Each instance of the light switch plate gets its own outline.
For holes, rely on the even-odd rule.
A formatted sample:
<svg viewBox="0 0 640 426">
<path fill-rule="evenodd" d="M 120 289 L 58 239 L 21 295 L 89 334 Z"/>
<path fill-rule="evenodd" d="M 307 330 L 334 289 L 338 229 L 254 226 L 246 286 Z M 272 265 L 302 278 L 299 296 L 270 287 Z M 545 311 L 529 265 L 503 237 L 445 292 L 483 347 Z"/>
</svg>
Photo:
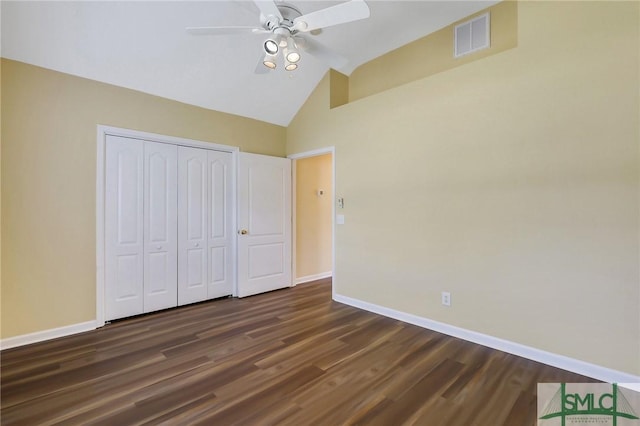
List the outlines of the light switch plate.
<svg viewBox="0 0 640 426">
<path fill-rule="evenodd" d="M 337 215 L 336 216 L 336 224 L 341 225 L 345 224 L 345 216 L 340 214 L 339 214 Z"/>
</svg>

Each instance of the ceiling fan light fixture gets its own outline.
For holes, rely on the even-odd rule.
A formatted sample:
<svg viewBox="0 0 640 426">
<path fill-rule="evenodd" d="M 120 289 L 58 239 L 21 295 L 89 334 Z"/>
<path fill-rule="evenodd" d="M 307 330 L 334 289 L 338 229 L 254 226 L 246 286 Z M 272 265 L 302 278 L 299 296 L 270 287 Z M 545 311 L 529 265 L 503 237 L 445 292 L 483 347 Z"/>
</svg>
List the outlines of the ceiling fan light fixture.
<svg viewBox="0 0 640 426">
<path fill-rule="evenodd" d="M 276 55 L 278 52 L 279 48 L 278 43 L 271 39 L 267 39 L 264 43 L 263 47 L 266 53 L 272 55 Z"/>
<path fill-rule="evenodd" d="M 271 55 L 267 54 L 266 54 L 263 60 L 263 65 L 266 67 L 270 69 L 274 69 L 278 66 L 277 65 L 275 61 L 275 57 Z"/>
<path fill-rule="evenodd" d="M 255 27 L 243 26 L 203 27 L 188 27 L 187 32 L 194 35 L 230 35 L 243 33 L 248 34 L 267 34 L 264 38 L 260 38 L 263 42 L 261 56 L 255 70 L 255 74 L 264 74 L 265 70 L 260 67 L 260 62 L 269 69 L 277 69 L 277 63 L 281 61 L 285 70 L 290 71 L 296 70 L 301 59 L 299 48 L 329 64 L 333 68 L 339 69 L 348 63 L 347 59 L 333 52 L 311 39 L 305 39 L 301 33 L 319 34 L 324 28 L 356 21 L 370 17 L 370 10 L 365 0 L 351 0 L 305 14 L 284 0 L 253 0 L 260 12 L 260 25 Z"/>
<path fill-rule="evenodd" d="M 297 63 L 301 58 L 300 54 L 297 49 L 296 43 L 292 37 L 289 37 L 287 41 L 287 47 L 284 49 L 283 54 L 286 60 L 290 63 Z"/>
<path fill-rule="evenodd" d="M 295 51 L 288 51 L 290 52 L 285 51 L 285 57 L 288 62 L 296 64 L 300 59 L 301 58 L 299 53 L 298 52 L 294 50 Z"/>
</svg>

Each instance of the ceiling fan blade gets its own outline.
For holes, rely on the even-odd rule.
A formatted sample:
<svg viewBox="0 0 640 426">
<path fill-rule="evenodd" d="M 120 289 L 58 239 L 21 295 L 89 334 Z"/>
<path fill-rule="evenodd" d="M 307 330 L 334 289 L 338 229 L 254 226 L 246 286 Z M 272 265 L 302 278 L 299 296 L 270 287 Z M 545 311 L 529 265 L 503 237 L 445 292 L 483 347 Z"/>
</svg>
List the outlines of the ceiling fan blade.
<svg viewBox="0 0 640 426">
<path fill-rule="evenodd" d="M 302 48 L 306 52 L 327 64 L 334 69 L 339 70 L 348 64 L 348 59 L 332 51 L 325 46 L 315 41 L 308 38 L 296 37 L 296 44 Z"/>
<path fill-rule="evenodd" d="M 187 27 L 186 30 L 189 34 L 194 35 L 227 35 L 250 34 L 257 34 L 266 33 L 267 31 L 260 28 L 252 27 L 246 27 L 238 26 L 236 27 Z"/>
<path fill-rule="evenodd" d="M 276 4 L 273 0 L 254 0 L 254 2 L 259 9 L 264 18 L 268 20 L 270 16 L 276 17 L 279 22 L 283 21 L 283 17 Z"/>
<path fill-rule="evenodd" d="M 347 2 L 304 15 L 294 19 L 294 28 L 299 31 L 306 32 L 321 28 L 324 28 L 367 18 L 370 16 L 370 9 L 364 0 L 352 0 Z"/>
</svg>

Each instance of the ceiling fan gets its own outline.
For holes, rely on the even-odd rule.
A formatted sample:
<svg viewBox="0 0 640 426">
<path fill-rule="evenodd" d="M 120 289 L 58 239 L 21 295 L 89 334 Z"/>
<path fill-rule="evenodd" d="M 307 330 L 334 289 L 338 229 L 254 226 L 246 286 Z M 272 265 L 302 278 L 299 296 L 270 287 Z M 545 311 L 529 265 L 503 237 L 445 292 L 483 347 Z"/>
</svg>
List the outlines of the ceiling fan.
<svg viewBox="0 0 640 426">
<path fill-rule="evenodd" d="M 260 26 L 253 27 L 241 26 L 201 27 L 186 27 L 187 32 L 193 35 L 247 35 L 262 36 L 262 51 L 255 72 L 261 74 L 277 68 L 281 56 L 285 71 L 292 71 L 297 69 L 301 58 L 300 52 L 304 51 L 326 63 L 334 69 L 339 69 L 347 64 L 347 59 L 332 51 L 311 38 L 308 34 L 315 34 L 324 28 L 367 18 L 371 15 L 369 8 L 364 0 L 353 0 L 303 15 L 298 8 L 289 3 L 271 0 L 253 0 L 260 12 Z"/>
</svg>

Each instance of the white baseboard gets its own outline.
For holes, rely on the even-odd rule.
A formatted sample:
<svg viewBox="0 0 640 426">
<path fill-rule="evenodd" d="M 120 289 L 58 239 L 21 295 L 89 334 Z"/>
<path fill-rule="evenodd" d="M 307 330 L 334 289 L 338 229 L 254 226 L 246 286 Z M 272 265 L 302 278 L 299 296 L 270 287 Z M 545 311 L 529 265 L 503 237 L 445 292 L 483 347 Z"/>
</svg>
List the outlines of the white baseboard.
<svg viewBox="0 0 640 426">
<path fill-rule="evenodd" d="M 82 323 L 74 324 L 57 328 L 6 338 L 0 340 L 0 349 L 2 350 L 25 345 L 75 334 L 96 329 L 96 321 L 88 321 Z"/>
<path fill-rule="evenodd" d="M 311 275 L 300 277 L 295 279 L 295 285 L 304 283 L 321 279 L 328 278 L 332 276 L 332 271 L 327 271 L 329 272 L 324 272 L 319 274 Z"/>
<path fill-rule="evenodd" d="M 488 347 L 579 374 L 609 383 L 640 383 L 640 376 L 618 371 L 597 365 L 520 344 L 436 321 L 352 298 L 335 293 L 333 300 L 342 303 L 431 330 L 452 336 Z"/>
</svg>

